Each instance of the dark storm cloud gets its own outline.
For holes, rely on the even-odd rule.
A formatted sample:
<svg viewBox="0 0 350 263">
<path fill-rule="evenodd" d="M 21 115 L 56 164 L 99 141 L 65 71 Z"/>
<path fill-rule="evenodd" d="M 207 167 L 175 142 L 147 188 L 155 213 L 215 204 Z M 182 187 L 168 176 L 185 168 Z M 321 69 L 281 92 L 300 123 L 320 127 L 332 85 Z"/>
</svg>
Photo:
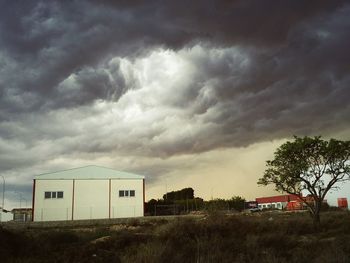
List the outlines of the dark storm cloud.
<svg viewBox="0 0 350 263">
<path fill-rule="evenodd" d="M 29 105 L 29 110 L 38 110 L 43 106 L 47 106 L 47 102 L 55 107 L 65 107 L 71 104 L 84 104 L 100 98 L 108 98 L 108 92 L 104 92 L 107 86 L 115 83 L 108 83 L 108 79 L 102 80 L 101 85 L 96 85 L 91 89 L 91 84 L 81 86 L 82 97 L 78 98 L 73 94 L 72 98 L 55 103 L 59 95 L 67 98 L 71 94 L 57 94 L 58 85 L 72 74 L 78 74 L 79 82 L 83 81 L 81 77 L 84 73 L 85 68 L 96 67 L 111 52 L 116 52 L 116 55 L 124 55 L 130 52 L 143 43 L 142 36 L 133 36 L 133 32 L 127 30 L 129 19 L 126 14 L 118 11 L 110 11 L 106 9 L 95 10 L 94 6 L 82 3 L 44 2 L 38 2 L 37 4 L 29 7 L 16 6 L 2 12 L 9 12 L 8 16 L 14 16 L 18 18 L 6 20 L 6 16 L 2 16 L 3 23 L 1 29 L 2 37 L 1 46 L 3 59 L 8 60 L 11 67 L 9 71 L 6 67 L 2 70 L 4 75 L 2 86 L 6 89 L 13 89 L 10 94 L 3 94 L 3 109 L 10 112 L 28 110 L 19 103 L 13 103 L 15 97 L 24 92 L 32 93 L 34 102 Z M 93 80 L 99 80 L 101 73 L 91 70 L 89 78 Z M 131 21 L 131 27 L 136 24 Z M 119 88 L 114 85 L 113 89 Z"/>
<path fill-rule="evenodd" d="M 2 59 L 13 65 L 2 69 L 3 76 L 1 85 L 5 89 L 12 89 L 12 92 L 3 92 L 1 99 L 2 110 L 8 112 L 35 110 L 50 107 L 65 107 L 76 104 L 85 104 L 97 99 L 118 99 L 126 89 L 115 85 L 105 78 L 100 82 L 100 75 L 88 77 L 102 85 L 82 85 L 80 89 L 81 97 L 57 92 L 58 85 L 71 75 L 85 68 L 98 67 L 99 63 L 110 56 L 136 56 L 156 45 L 179 49 L 189 42 L 193 44 L 199 40 L 218 45 L 244 44 L 255 46 L 284 45 L 288 43 L 288 38 L 295 28 L 321 15 L 327 15 L 342 5 L 342 1 L 293 1 L 277 3 L 273 1 L 190 1 L 155 1 L 139 2 L 129 1 L 125 2 L 113 1 L 24 1 L 3 3 L 1 11 L 1 52 Z M 29 103 L 23 103 L 20 99 L 23 93 L 27 93 Z"/>
<path fill-rule="evenodd" d="M 127 158 L 159 157 L 165 158 L 182 154 L 192 154 L 224 147 L 246 146 L 256 142 L 288 137 L 294 134 L 319 134 L 330 135 L 349 128 L 350 70 L 348 46 L 350 42 L 350 5 L 345 1 L 241 1 L 16 1 L 0 2 L 0 167 L 5 173 L 16 169 L 21 176 L 24 168 L 32 165 L 33 174 L 43 165 L 47 168 L 66 165 L 71 160 L 95 160 L 104 156 L 115 156 L 124 160 L 125 167 L 150 174 L 159 174 L 174 166 L 149 163 L 128 163 Z M 177 68 L 176 63 L 183 63 Z"/>
</svg>

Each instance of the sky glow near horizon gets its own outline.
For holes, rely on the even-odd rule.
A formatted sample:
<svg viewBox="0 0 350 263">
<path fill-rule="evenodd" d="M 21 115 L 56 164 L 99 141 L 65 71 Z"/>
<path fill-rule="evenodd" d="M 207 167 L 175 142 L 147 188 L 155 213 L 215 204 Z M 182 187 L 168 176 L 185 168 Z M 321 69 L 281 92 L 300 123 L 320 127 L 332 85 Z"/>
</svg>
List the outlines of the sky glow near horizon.
<svg viewBox="0 0 350 263">
<path fill-rule="evenodd" d="M 6 205 L 19 206 L 19 191 L 30 204 L 33 175 L 92 164 L 146 175 L 146 198 L 161 198 L 165 191 L 177 190 L 186 187 L 193 187 L 197 196 L 205 198 L 229 198 L 237 194 L 251 200 L 259 196 L 275 194 L 272 187 L 258 187 L 256 183 L 264 172 L 266 160 L 271 159 L 276 148 L 294 135 L 322 135 L 326 138 L 350 139 L 350 76 L 348 44 L 350 40 L 350 4 L 345 1 L 265 1 L 263 6 L 260 1 L 146 1 L 76 1 L 65 3 L 58 1 L 0 1 L 0 172 L 6 179 Z"/>
</svg>

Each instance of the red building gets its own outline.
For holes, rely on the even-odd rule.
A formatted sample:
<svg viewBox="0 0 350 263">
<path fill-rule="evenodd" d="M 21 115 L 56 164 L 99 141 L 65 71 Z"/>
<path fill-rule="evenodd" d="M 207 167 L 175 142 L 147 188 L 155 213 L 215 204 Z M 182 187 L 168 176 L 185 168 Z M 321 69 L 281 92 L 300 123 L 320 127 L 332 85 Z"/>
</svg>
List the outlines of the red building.
<svg viewBox="0 0 350 263">
<path fill-rule="evenodd" d="M 347 198 L 339 198 L 337 199 L 338 203 L 338 207 L 340 208 L 347 209 L 348 207 L 348 205 Z"/>
<path fill-rule="evenodd" d="M 258 204 L 259 209 L 285 209 L 289 211 L 307 209 L 307 205 L 303 202 L 314 205 L 314 198 L 312 195 L 308 195 L 304 197 L 295 195 L 287 194 L 288 195 L 283 195 L 267 197 L 256 198 L 256 200 Z M 343 198 L 338 198 L 338 206 L 341 207 L 346 207 L 347 209 L 347 200 Z M 323 203 L 327 204 L 327 200 L 323 200 Z"/>
<path fill-rule="evenodd" d="M 258 203 L 258 207 L 261 209 L 269 209 L 273 208 L 278 209 L 282 209 L 286 207 L 289 202 L 300 202 L 300 197 L 295 195 L 288 194 L 286 195 L 281 195 L 277 196 L 265 197 L 256 198 L 256 202 Z"/>
</svg>

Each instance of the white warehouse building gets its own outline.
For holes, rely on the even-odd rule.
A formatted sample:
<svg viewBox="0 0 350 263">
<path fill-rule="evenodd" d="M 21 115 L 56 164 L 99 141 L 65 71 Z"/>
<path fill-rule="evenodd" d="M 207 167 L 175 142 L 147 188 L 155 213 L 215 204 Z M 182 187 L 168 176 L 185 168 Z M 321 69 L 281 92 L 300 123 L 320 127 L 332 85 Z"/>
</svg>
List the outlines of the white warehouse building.
<svg viewBox="0 0 350 263">
<path fill-rule="evenodd" d="M 139 217 L 144 215 L 145 187 L 144 180 L 144 176 L 123 172 L 99 166 L 88 166 L 77 168 L 50 173 L 38 175 L 34 177 L 33 186 L 33 221 L 77 220 L 92 219 Z"/>
</svg>

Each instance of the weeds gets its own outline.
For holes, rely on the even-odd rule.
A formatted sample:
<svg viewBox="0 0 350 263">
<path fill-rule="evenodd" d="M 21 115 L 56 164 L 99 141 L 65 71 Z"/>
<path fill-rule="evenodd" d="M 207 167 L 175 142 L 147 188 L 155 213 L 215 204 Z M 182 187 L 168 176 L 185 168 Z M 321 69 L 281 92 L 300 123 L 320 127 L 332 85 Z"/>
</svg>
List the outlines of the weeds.
<svg viewBox="0 0 350 263">
<path fill-rule="evenodd" d="M 19 232 L 0 229 L 0 244 L 1 262 L 170 262 L 283 262 L 347 262 L 350 257 L 350 214 L 345 212 L 327 212 L 323 217 L 321 232 L 315 232 L 307 214 L 294 214 L 268 213 L 261 215 L 235 215 L 227 216 L 222 214 L 212 213 L 207 218 L 181 218 L 171 221 L 158 222 L 151 219 L 148 223 L 141 223 L 136 220 L 129 222 L 131 224 L 118 227 L 96 227 L 90 230 L 42 230 Z"/>
</svg>

